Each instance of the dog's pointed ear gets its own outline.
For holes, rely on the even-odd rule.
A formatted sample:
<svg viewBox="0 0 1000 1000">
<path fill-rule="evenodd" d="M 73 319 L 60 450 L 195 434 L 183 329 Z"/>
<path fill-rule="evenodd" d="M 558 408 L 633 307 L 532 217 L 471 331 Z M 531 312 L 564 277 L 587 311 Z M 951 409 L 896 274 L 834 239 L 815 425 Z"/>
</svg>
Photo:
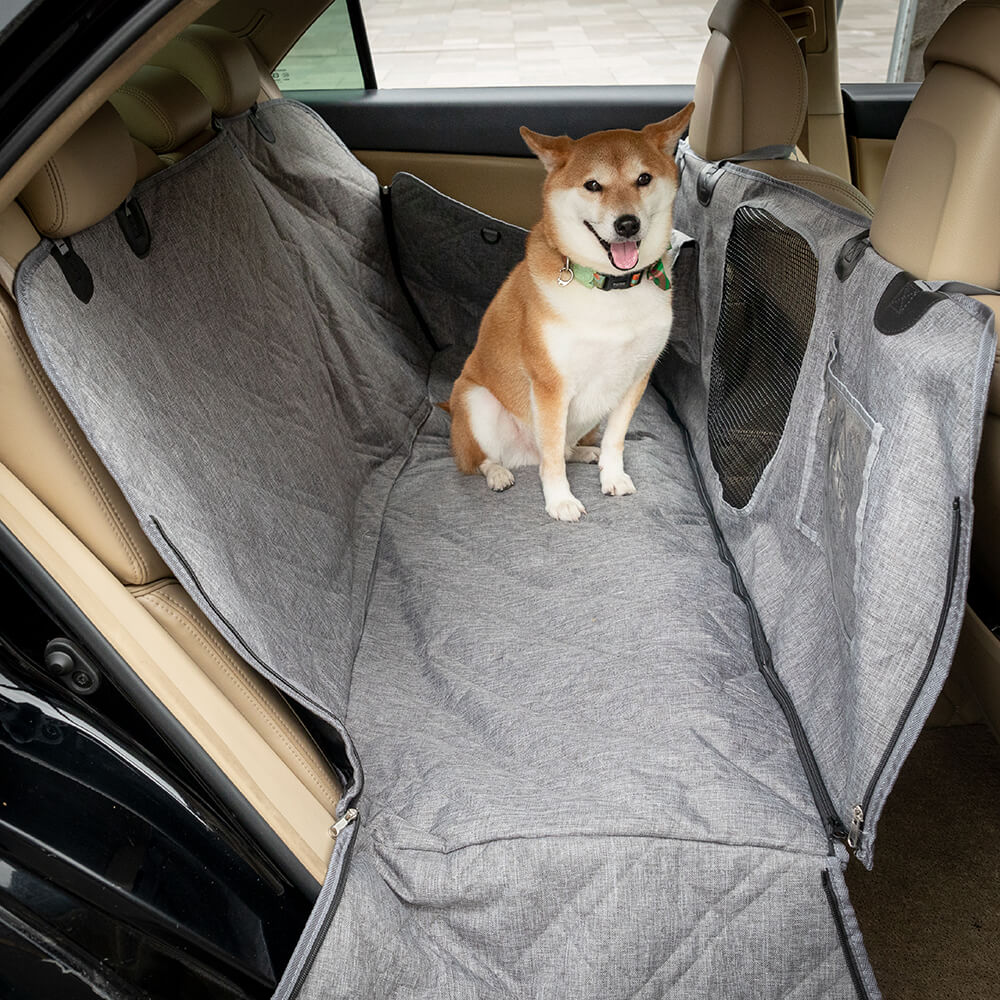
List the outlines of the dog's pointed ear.
<svg viewBox="0 0 1000 1000">
<path fill-rule="evenodd" d="M 662 121 L 645 126 L 642 130 L 643 134 L 651 137 L 654 142 L 666 155 L 673 157 L 678 143 L 689 123 L 695 108 L 695 103 L 691 102 L 680 111 L 669 118 Z"/>
<path fill-rule="evenodd" d="M 555 137 L 534 132 L 523 125 L 520 129 L 520 134 L 529 148 L 541 161 L 549 173 L 564 165 L 568 158 L 573 141 L 566 135 Z"/>
</svg>

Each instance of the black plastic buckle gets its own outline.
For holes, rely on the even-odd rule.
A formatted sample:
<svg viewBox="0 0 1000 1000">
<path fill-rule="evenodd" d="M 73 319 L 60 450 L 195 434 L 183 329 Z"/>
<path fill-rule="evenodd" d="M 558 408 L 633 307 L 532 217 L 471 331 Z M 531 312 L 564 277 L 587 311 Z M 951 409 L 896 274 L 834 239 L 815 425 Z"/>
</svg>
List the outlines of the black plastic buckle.
<svg viewBox="0 0 1000 1000">
<path fill-rule="evenodd" d="M 912 274 L 901 270 L 888 284 L 876 307 L 873 320 L 874 326 L 884 335 L 895 335 L 905 332 L 918 322 L 935 303 L 949 297 L 945 293 L 920 287 Z"/>
<path fill-rule="evenodd" d="M 89 302 L 93 295 L 94 289 L 93 280 L 90 270 L 73 248 L 69 237 L 54 240 L 51 254 L 56 261 L 75 296 L 83 303 Z"/>
<path fill-rule="evenodd" d="M 605 283 L 601 286 L 604 291 L 624 289 L 633 287 L 632 279 L 635 272 L 622 275 L 605 275 Z"/>
<path fill-rule="evenodd" d="M 710 205 L 716 184 L 721 178 L 723 172 L 724 162 L 708 163 L 702 168 L 697 177 L 696 184 L 697 196 L 700 204 L 706 207 Z"/>
<path fill-rule="evenodd" d="M 839 252 L 835 264 L 835 273 L 840 281 L 844 281 L 851 275 L 870 244 L 870 230 L 866 230 L 850 238 L 844 243 Z"/>
<path fill-rule="evenodd" d="M 115 217 L 121 231 L 133 253 L 141 259 L 149 255 L 151 244 L 151 232 L 138 200 L 133 196 L 129 196 L 115 211 Z"/>
</svg>

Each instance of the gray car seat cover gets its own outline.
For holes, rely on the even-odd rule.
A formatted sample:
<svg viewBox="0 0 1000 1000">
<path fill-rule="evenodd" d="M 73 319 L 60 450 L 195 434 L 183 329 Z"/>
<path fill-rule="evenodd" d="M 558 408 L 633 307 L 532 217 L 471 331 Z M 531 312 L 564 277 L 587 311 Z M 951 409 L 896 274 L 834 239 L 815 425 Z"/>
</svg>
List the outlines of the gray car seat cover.
<svg viewBox="0 0 1000 1000">
<path fill-rule="evenodd" d="M 95 296 L 85 307 L 72 296 L 44 245 L 23 264 L 16 288 L 28 331 L 44 365 L 172 569 L 255 666 L 340 728 L 366 776 L 359 829 L 339 842 L 332 864 L 343 891 L 323 893 L 322 907 L 340 906 L 331 923 L 317 919 L 281 990 L 307 996 L 832 996 L 877 995 L 842 882 L 843 849 L 832 849 L 787 718 L 760 668 L 761 638 L 750 629 L 753 609 L 841 817 L 886 752 L 899 754 L 909 735 L 891 742 L 909 691 L 919 691 L 906 725 L 916 725 L 955 641 L 950 611 L 927 684 L 917 661 L 935 641 L 933 621 L 905 619 L 912 656 L 894 633 L 875 657 L 877 626 L 866 609 L 898 614 L 892 595 L 947 564 L 952 531 L 937 496 L 967 499 L 985 384 L 964 377 L 989 347 L 981 313 L 945 301 L 920 322 L 915 397 L 947 394 L 947 404 L 898 408 L 889 395 L 866 397 L 865 362 L 884 362 L 870 330 L 811 330 L 776 451 L 742 512 L 726 508 L 713 475 L 705 416 L 729 222 L 745 196 L 805 238 L 818 261 L 817 320 L 836 307 L 831 248 L 853 232 L 854 218 L 815 199 L 788 203 L 789 187 L 730 165 L 712 197 L 714 226 L 693 216 L 685 176 L 677 220 L 694 238 L 677 259 L 674 343 L 657 378 L 689 429 L 700 477 L 691 474 L 683 433 L 655 389 L 641 402 L 625 453 L 640 493 L 627 499 L 602 497 L 593 467 L 571 466 L 571 482 L 590 513 L 572 529 L 546 518 L 532 469 L 503 496 L 456 472 L 447 451 L 447 416 L 436 408 L 474 339 L 477 319 L 518 251 L 520 234 L 403 178 L 391 194 L 399 269 L 427 326 L 417 320 L 394 274 L 377 183 L 308 109 L 283 100 L 262 107 L 274 144 L 239 117 L 212 144 L 136 189 L 154 237 L 150 257 L 136 260 L 110 218 L 72 240 L 94 274 Z M 838 486 L 866 534 L 860 560 L 831 559 L 820 503 L 799 502 Z M 875 517 L 926 531 L 898 581 L 870 533 Z M 915 499 L 880 477 L 903 459 L 920 462 Z M 846 457 L 830 479 L 821 421 L 840 427 Z M 895 270 L 867 275 L 867 256 L 850 301 L 864 303 Z M 955 587 L 962 587 L 969 517 L 960 524 Z M 721 525 L 735 565 L 719 560 Z M 920 613 L 943 600 L 930 588 Z M 781 596 L 790 581 L 808 593 Z"/>
</svg>

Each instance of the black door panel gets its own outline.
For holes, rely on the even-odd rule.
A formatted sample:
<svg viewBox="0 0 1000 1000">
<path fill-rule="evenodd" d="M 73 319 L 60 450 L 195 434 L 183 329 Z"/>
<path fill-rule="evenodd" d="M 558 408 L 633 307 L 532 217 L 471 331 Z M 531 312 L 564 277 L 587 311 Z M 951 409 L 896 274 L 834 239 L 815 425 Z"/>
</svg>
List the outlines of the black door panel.
<svg viewBox="0 0 1000 1000">
<path fill-rule="evenodd" d="M 311 106 L 324 118 L 350 148 L 357 149 L 510 156 L 528 156 L 518 131 L 521 124 L 547 134 L 568 134 L 575 137 L 597 130 L 620 127 L 637 128 L 670 116 L 692 100 L 694 86 L 662 86 L 465 88 L 361 91 L 301 92 L 287 95 Z"/>
</svg>

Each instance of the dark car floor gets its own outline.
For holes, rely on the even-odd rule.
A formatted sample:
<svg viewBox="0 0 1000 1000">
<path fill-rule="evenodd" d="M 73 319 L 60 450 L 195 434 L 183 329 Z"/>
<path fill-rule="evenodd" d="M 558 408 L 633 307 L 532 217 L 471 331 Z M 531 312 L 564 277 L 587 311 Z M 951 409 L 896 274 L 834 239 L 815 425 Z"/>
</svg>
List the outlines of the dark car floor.
<svg viewBox="0 0 1000 1000">
<path fill-rule="evenodd" d="M 985 724 L 927 728 L 920 737 L 899 778 L 882 820 L 875 870 L 869 873 L 853 861 L 847 872 L 848 885 L 875 973 L 886 1000 L 986 1000 L 1000 996 L 1000 841 L 1000 747 Z"/>
</svg>

